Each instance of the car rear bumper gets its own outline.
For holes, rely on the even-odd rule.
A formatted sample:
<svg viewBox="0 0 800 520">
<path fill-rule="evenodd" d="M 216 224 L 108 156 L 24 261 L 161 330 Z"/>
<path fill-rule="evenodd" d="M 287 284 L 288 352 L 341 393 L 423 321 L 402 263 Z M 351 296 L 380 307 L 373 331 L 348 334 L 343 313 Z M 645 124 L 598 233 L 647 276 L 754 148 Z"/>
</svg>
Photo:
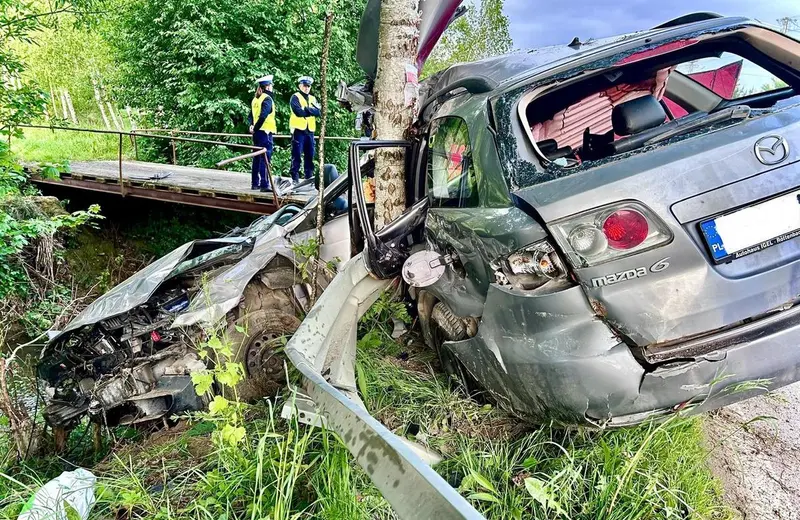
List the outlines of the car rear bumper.
<svg viewBox="0 0 800 520">
<path fill-rule="evenodd" d="M 535 420 L 553 419 L 569 424 L 628 425 L 688 407 L 694 412 L 716 408 L 751 396 L 765 387 L 775 388 L 800 380 L 800 308 L 783 311 L 781 319 L 772 318 L 754 334 L 752 325 L 726 331 L 705 340 L 715 348 L 694 359 L 666 363 L 648 371 L 635 359 L 629 347 L 620 341 L 592 311 L 581 288 L 575 287 L 552 294 L 531 296 L 493 284 L 488 291 L 484 314 L 477 335 L 467 340 L 447 344 L 470 371 L 500 402 Z"/>
</svg>

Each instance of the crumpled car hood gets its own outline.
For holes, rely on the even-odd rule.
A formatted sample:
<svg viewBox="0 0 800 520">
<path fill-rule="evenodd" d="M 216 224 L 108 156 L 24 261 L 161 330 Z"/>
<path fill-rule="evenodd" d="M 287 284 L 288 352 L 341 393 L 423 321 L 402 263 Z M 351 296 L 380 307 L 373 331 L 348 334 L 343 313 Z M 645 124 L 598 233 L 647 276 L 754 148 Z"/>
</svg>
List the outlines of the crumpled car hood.
<svg viewBox="0 0 800 520">
<path fill-rule="evenodd" d="M 238 304 L 247 285 L 254 276 L 265 267 L 278 253 L 293 260 L 294 255 L 291 249 L 289 240 L 285 238 L 287 233 L 285 228 L 275 225 L 266 233 L 258 238 L 250 254 L 226 270 L 210 280 L 192 299 L 187 309 L 176 318 L 171 328 L 188 326 L 200 323 L 213 324 L 223 317 Z"/>
<path fill-rule="evenodd" d="M 286 237 L 287 229 L 275 224 L 265 233 L 256 239 L 251 252 L 208 282 L 206 288 L 195 295 L 186 310 L 178 316 L 172 327 L 191 325 L 202 321 L 210 323 L 223 316 L 236 305 L 250 279 L 280 252 L 291 255 Z M 59 333 L 52 336 L 41 353 L 43 357 L 51 344 L 67 333 L 129 311 L 147 302 L 164 282 L 169 279 L 179 264 L 188 257 L 196 246 L 219 243 L 221 247 L 229 244 L 245 242 L 253 239 L 249 237 L 237 237 L 220 239 L 198 240 L 186 243 L 150 264 L 101 296 L 88 306 Z"/>
</svg>

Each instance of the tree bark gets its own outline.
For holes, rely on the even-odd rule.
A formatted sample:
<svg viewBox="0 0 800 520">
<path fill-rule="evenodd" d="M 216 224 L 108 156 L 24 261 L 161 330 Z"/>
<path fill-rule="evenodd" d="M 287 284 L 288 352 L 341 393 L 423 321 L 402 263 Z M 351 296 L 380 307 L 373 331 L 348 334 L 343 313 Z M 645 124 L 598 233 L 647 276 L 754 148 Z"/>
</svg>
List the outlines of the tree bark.
<svg viewBox="0 0 800 520">
<path fill-rule="evenodd" d="M 323 40 L 323 48 L 321 60 L 320 79 L 320 98 L 321 106 L 319 139 L 318 144 L 319 176 L 316 234 L 319 249 L 325 240 L 322 231 L 325 210 L 323 201 L 325 185 L 324 173 L 325 161 L 325 142 L 328 106 L 327 83 L 327 77 L 331 34 L 332 30 L 333 12 L 330 8 L 326 13 Z M 313 305 L 316 299 L 318 268 L 314 267 L 312 271 L 311 290 L 310 299 Z"/>
<path fill-rule="evenodd" d="M 111 126 L 105 111 L 98 86 L 97 82 L 93 77 L 92 82 L 95 99 L 101 114 L 102 119 L 107 130 L 111 130 Z"/>
<path fill-rule="evenodd" d="M 63 92 L 70 118 L 73 123 L 77 125 L 78 122 L 72 101 L 71 96 L 69 93 L 68 89 L 64 89 Z"/>
<path fill-rule="evenodd" d="M 114 125 L 119 132 L 124 131 L 121 123 L 121 119 L 114 109 L 112 104 L 108 101 L 106 101 L 107 110 Z"/>
<path fill-rule="evenodd" d="M 62 88 L 59 92 L 59 97 L 61 106 L 61 110 L 62 118 L 65 120 L 69 120 L 69 113 L 67 108 L 67 104 L 63 89 Z"/>
<path fill-rule="evenodd" d="M 379 26 L 378 67 L 374 93 L 376 111 L 375 124 L 377 138 L 383 140 L 407 139 L 414 117 L 414 109 L 416 102 L 416 55 L 419 37 L 419 0 L 382 0 Z M 376 184 L 375 225 L 378 230 L 405 211 L 405 155 L 402 149 L 380 149 L 376 155 L 375 180 Z M 413 71 L 413 78 L 406 73 Z"/>
<path fill-rule="evenodd" d="M 51 82 L 50 87 L 50 89 L 51 101 L 53 109 L 53 117 L 58 118 L 58 108 L 57 106 L 55 92 Z"/>
</svg>

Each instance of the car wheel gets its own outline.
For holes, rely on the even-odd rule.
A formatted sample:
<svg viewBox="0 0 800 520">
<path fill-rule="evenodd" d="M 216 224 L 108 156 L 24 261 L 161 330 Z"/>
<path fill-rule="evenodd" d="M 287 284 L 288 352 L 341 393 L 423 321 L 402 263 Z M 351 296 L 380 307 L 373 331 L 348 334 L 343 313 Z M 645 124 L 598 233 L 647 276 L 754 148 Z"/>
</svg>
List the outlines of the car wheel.
<svg viewBox="0 0 800 520">
<path fill-rule="evenodd" d="M 473 395 L 480 393 L 480 385 L 453 353 L 442 344 L 446 341 L 458 341 L 468 338 L 465 324 L 451 313 L 443 302 L 438 302 L 433 307 L 430 318 L 430 327 L 432 346 L 437 353 L 444 372 L 462 386 L 468 394 Z"/>
<path fill-rule="evenodd" d="M 228 325 L 227 336 L 234 354 L 232 361 L 241 363 L 244 368 L 245 380 L 236 386 L 236 396 L 242 401 L 253 401 L 260 398 L 277 395 L 286 385 L 286 373 L 284 367 L 283 347 L 300 325 L 300 321 L 295 315 L 284 312 L 284 308 L 293 310 L 293 305 L 284 294 L 264 294 L 258 303 L 260 307 L 270 302 L 281 307 L 270 306 L 252 311 L 243 306 L 239 311 L 240 317 Z M 281 291 L 258 290 L 259 293 L 279 293 Z"/>
</svg>

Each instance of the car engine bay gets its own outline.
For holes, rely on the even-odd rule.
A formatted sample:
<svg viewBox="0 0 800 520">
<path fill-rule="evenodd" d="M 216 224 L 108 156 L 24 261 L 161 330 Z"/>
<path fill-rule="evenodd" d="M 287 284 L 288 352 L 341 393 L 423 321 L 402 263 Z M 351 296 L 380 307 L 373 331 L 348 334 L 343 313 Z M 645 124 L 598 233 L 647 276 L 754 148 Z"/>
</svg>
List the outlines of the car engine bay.
<svg viewBox="0 0 800 520">
<path fill-rule="evenodd" d="M 183 277 L 164 285 L 148 302 L 129 311 L 67 333 L 53 344 L 39 365 L 39 376 L 48 383 L 50 402 L 45 411 L 45 416 L 50 425 L 67 427 L 86 413 L 92 418 L 107 424 L 130 424 L 158 419 L 167 414 L 202 408 L 204 403 L 194 390 L 190 374 L 207 368 L 194 347 L 198 339 L 181 330 L 169 328 L 176 315 L 188 307 L 193 277 Z"/>
</svg>

